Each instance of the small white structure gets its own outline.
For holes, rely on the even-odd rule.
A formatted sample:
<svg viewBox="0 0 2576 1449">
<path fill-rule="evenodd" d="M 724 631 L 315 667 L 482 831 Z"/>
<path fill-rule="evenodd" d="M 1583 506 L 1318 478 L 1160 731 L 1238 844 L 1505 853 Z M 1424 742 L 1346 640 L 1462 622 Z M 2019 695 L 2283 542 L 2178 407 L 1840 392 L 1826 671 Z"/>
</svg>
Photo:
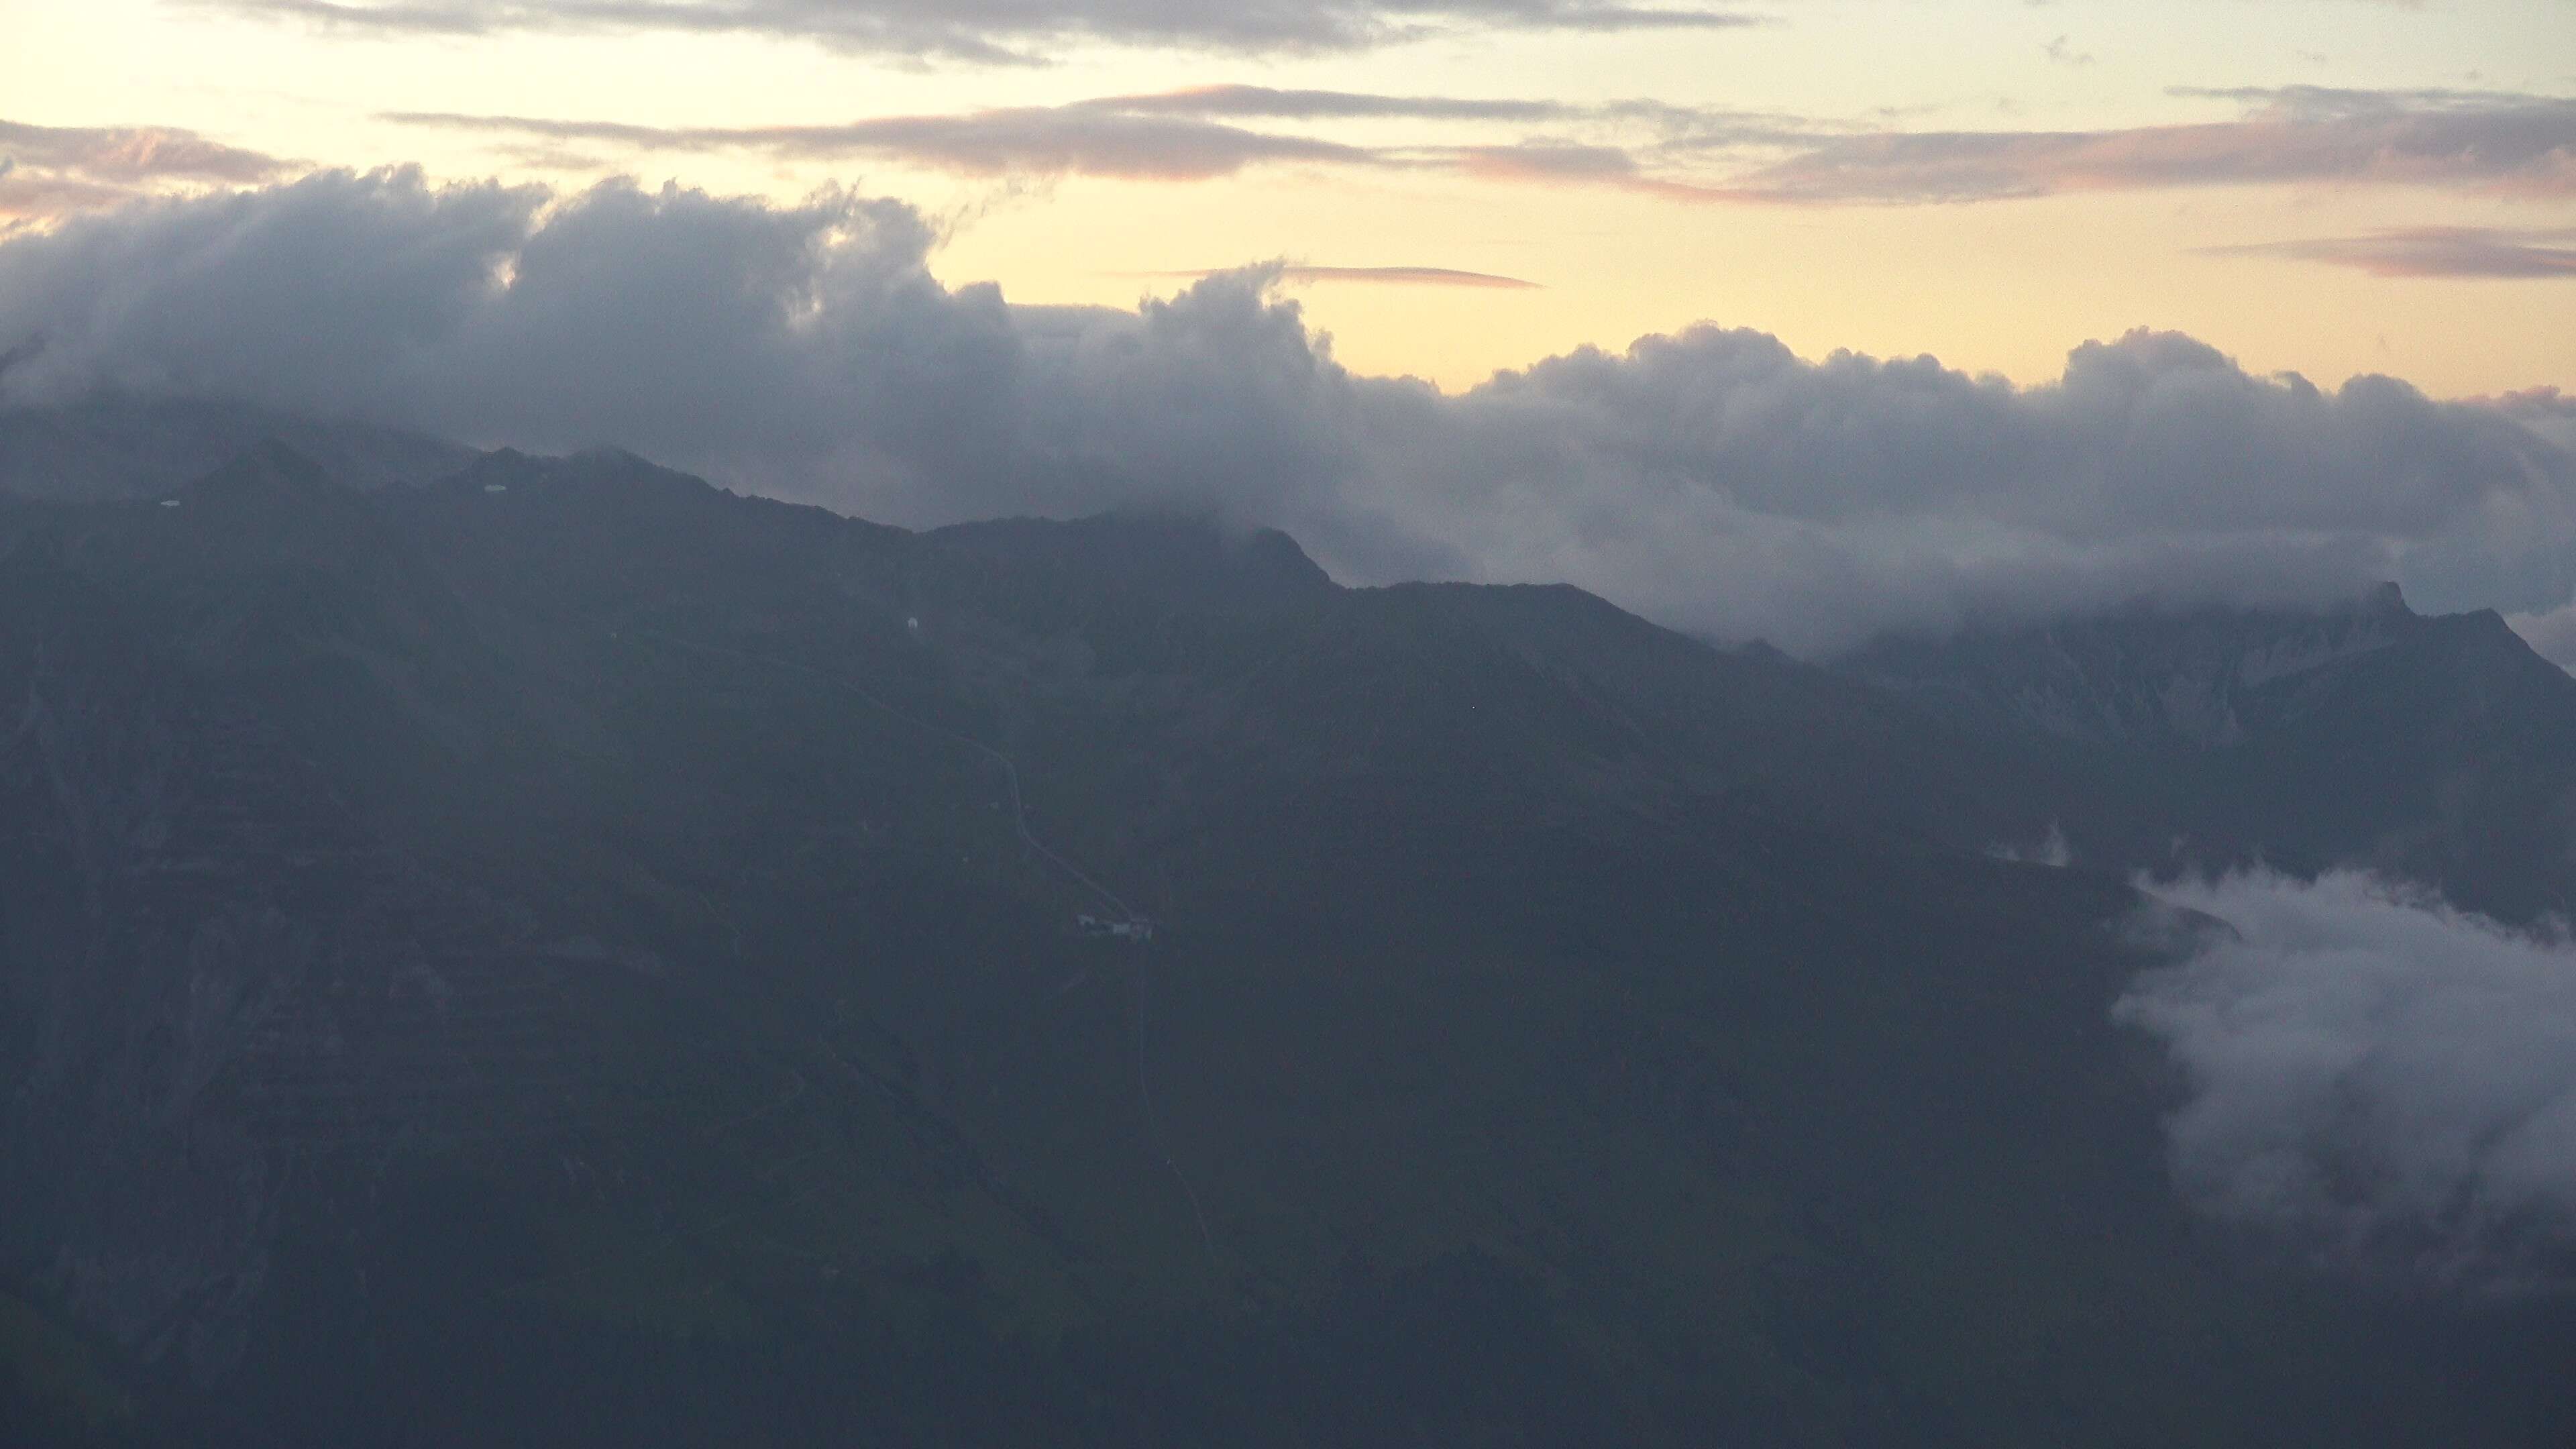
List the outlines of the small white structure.
<svg viewBox="0 0 2576 1449">
<path fill-rule="evenodd" d="M 181 500 L 175 498 L 160 500 L 159 506 L 165 509 L 175 509 L 182 506 Z"/>
<path fill-rule="evenodd" d="M 1154 923 L 1141 917 L 1120 921 L 1107 920 L 1088 914 L 1077 914 L 1076 925 L 1080 934 L 1089 938 L 1108 938 L 1142 943 L 1150 941 L 1154 934 Z"/>
<path fill-rule="evenodd" d="M 499 494 L 508 492 L 507 485 L 497 483 L 483 484 L 483 491 L 488 494 Z"/>
</svg>

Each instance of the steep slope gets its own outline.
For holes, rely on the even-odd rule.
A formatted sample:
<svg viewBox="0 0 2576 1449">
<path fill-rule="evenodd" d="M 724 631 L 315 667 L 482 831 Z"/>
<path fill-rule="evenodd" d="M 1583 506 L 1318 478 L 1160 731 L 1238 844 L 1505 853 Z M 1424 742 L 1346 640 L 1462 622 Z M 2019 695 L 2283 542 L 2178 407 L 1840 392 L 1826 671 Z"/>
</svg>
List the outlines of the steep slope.
<svg viewBox="0 0 2576 1449">
<path fill-rule="evenodd" d="M 14 822 L 0 884 L 5 1176 L 43 1186 L 0 1216 L 15 1295 L 67 1335 L 93 1334 L 161 1442 L 692 1443 L 1959 1443 L 2523 1443 L 2571 1409 L 2543 1366 L 2576 1346 L 2561 1312 L 2399 1303 L 2234 1252 L 2186 1219 L 2161 1177 L 2159 1065 L 2107 1012 L 2141 957 L 2118 879 L 2000 862 L 1966 848 L 2044 820 L 2049 778 L 1862 684 L 1677 638 L 1572 590 L 1338 589 L 1284 540 L 1148 519 L 906 533 L 724 493 L 625 456 L 490 457 L 443 483 L 363 496 L 265 451 L 183 493 L 180 506 L 0 507 L 0 805 Z M 1084 932 L 1124 907 L 1152 919 L 1150 942 Z"/>
<path fill-rule="evenodd" d="M 2448 617 L 2418 616 L 2390 586 L 2345 608 L 2310 614 L 2213 611 L 2177 616 L 2142 613 L 1940 643 L 1886 642 L 1843 666 L 1971 729 L 2021 737 L 2090 778 L 2127 781 L 2125 795 L 2072 808 L 2062 824 L 2079 849 L 2100 864 L 2213 867 L 2258 857 L 2297 871 L 2354 863 L 2437 884 L 2462 903 L 2516 920 L 2576 908 L 2576 680 L 2536 655 L 2491 611 Z"/>
<path fill-rule="evenodd" d="M 110 393 L 56 406 L 0 407 L 0 495 L 60 501 L 95 501 L 161 497 L 202 475 L 209 466 L 269 439 L 281 440 L 349 486 L 366 489 L 421 483 L 452 472 L 472 461 L 473 451 L 405 430 L 367 424 L 306 419 L 247 404 L 195 399 L 151 399 Z"/>
</svg>

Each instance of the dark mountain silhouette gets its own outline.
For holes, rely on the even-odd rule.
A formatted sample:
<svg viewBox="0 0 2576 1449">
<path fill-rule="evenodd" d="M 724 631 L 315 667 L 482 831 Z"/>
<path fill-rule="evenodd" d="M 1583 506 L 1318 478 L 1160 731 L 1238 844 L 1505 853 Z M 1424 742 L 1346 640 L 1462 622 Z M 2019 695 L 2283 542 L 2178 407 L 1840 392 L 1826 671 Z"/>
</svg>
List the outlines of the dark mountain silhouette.
<svg viewBox="0 0 2576 1449">
<path fill-rule="evenodd" d="M 988 523 L 916 534 L 726 492 L 623 454 L 489 455 L 419 487 L 357 490 L 288 447 L 262 445 L 162 500 L 0 502 L 0 1181 L 0 1419 L 30 1443 L 2527 1444 L 2569 1420 L 2564 1304 L 2421 1301 L 2279 1261 L 2189 1218 L 2165 1181 L 2160 1122 L 2176 1084 L 2108 1006 L 2158 948 L 2130 933 L 2129 853 L 2174 824 L 2323 859 L 2415 844 L 2468 888 L 2539 898 L 2564 880 L 2487 832 L 2544 825 L 2501 801 L 2560 787 L 2566 698 L 2480 621 L 2420 620 L 2391 603 L 2322 623 L 2134 624 L 1871 659 L 1857 676 L 1692 642 L 1569 588 L 1338 587 L 1286 537 L 1158 517 Z M 2060 821 L 2083 841 L 2075 870 L 1992 858 Z"/>
</svg>

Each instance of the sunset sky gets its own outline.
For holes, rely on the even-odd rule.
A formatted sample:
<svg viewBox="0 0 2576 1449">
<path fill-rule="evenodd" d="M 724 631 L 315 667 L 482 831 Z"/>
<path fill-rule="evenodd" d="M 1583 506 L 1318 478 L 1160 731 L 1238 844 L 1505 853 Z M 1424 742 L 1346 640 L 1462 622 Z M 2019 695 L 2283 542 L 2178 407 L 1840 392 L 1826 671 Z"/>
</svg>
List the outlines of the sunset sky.
<svg viewBox="0 0 2576 1449">
<path fill-rule="evenodd" d="M 949 286 L 992 279 L 1013 302 L 1130 305 L 1207 269 L 1284 259 L 1287 289 L 1355 372 L 1420 375 L 1453 390 L 1586 342 L 1612 347 L 1702 320 L 1768 331 L 1810 359 L 1844 348 L 2036 381 L 2056 377 L 2071 345 L 2144 326 L 2192 333 L 2259 373 L 2294 369 L 2324 384 L 2382 371 L 2453 398 L 2576 385 L 2576 7 L 2565 0 L 1745 0 L 1740 10 L 1664 0 L 1429 0 L 1386 7 L 1293 0 L 968 0 L 4 0 L 0 16 L 0 215 L 25 228 L 135 193 L 275 182 L 311 168 L 421 164 L 433 180 L 497 177 L 575 189 L 610 174 L 790 201 L 828 184 L 916 202 L 941 228 L 931 266 Z"/>
</svg>

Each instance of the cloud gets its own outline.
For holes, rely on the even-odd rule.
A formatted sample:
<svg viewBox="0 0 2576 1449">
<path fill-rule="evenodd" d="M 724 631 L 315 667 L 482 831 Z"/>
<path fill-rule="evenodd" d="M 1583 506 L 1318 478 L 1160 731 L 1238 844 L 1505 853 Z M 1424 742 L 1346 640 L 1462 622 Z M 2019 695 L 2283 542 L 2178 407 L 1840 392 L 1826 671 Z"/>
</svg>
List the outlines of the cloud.
<svg viewBox="0 0 2576 1449">
<path fill-rule="evenodd" d="M 385 119 L 411 125 L 532 137 L 555 142 L 604 142 L 642 149 L 745 149 L 783 158 L 825 160 L 871 157 L 978 176 L 1076 174 L 1130 179 L 1196 181 L 1234 174 L 1252 165 L 1287 162 L 1375 165 L 1382 159 L 1372 150 L 1310 138 L 1264 133 L 1184 116 L 1123 114 L 1093 107 L 1001 109 L 962 114 L 888 117 L 834 125 L 667 129 L 612 122 L 428 113 L 391 113 Z"/>
<path fill-rule="evenodd" d="M 615 182 L 573 194 L 495 184 L 434 187 L 415 171 L 333 172 L 235 194 L 141 203 L 0 244 L 0 352 L 39 343 L 0 379 L 0 400 L 65 399 L 95 387 L 221 397 L 541 450 L 614 443 L 728 483 L 904 524 L 1171 504 L 1289 529 L 1345 580 L 1573 581 L 1681 628 L 1822 655 L 1892 629 L 1931 631 L 2133 601 L 2324 601 L 2394 576 L 2424 605 L 2546 612 L 2568 602 L 2576 537 L 2576 461 L 2501 406 L 2437 403 L 2396 380 L 2365 376 L 2328 391 L 2295 377 L 2257 377 L 2191 338 L 2143 332 L 2075 348 L 2056 381 L 2026 388 L 1915 358 L 1799 357 L 1770 335 L 1708 327 L 1555 357 L 1451 396 L 1420 382 L 1352 374 L 1278 290 L 1280 264 L 1217 275 L 1137 309 L 1014 307 L 992 285 L 947 288 L 929 270 L 934 229 L 909 207 L 829 190 L 793 207 Z"/>
<path fill-rule="evenodd" d="M 1504 275 L 1432 266 L 1347 266 L 1279 264 L 1272 273 L 1280 283 L 1352 283 L 1507 290 L 1541 290 L 1540 284 Z M 1230 268 L 1149 274 L 1163 276 L 1203 279 L 1236 270 Z"/>
<path fill-rule="evenodd" d="M 1477 121 L 1553 121 L 1593 115 L 1596 109 L 1543 99 L 1405 96 L 1317 89 L 1289 90 L 1242 84 L 1222 84 L 1164 92 L 1105 97 L 1078 103 L 1079 107 L 1113 111 L 1273 119 L 1393 119 Z"/>
<path fill-rule="evenodd" d="M 50 127 L 0 120 L 0 219 L 44 218 L 175 188 L 263 182 L 301 168 L 265 154 L 212 141 L 187 130 L 168 127 Z"/>
<path fill-rule="evenodd" d="M 634 31 L 738 33 L 810 40 L 839 49 L 998 63 L 1031 63 L 1068 43 L 1091 42 L 1249 52 L 1325 52 L 1367 49 L 1465 29 L 1606 32 L 1661 29 L 1723 30 L 1767 23 L 1761 16 L 1684 3 L 1637 6 L 1609 0 L 1288 0 L 1248 5 L 1220 0 L 825 0 L 198 0 L 206 6 L 316 24 L 332 30 L 390 35 Z"/>
<path fill-rule="evenodd" d="M 2069 36 L 2061 34 L 2042 45 L 2043 54 L 2053 63 L 2075 67 L 2090 66 L 2096 62 L 2096 57 L 2089 53 L 2078 51 L 2071 46 Z"/>
<path fill-rule="evenodd" d="M 383 120 L 538 141 L 604 143 L 642 150 L 750 150 L 797 160 L 886 159 L 974 174 L 1077 174 L 1182 181 L 1211 180 L 1270 163 L 1447 170 L 1498 183 L 1606 187 L 1691 203 L 1755 205 L 1958 204 L 2081 192 L 2228 185 L 2392 185 L 2543 198 L 2576 198 L 2576 98 L 2481 92 L 2294 89 L 2183 92 L 2245 107 L 2238 120 L 2087 131 L 1865 131 L 1794 116 L 1627 101 L 1585 104 L 1516 97 L 1442 97 L 1226 85 L 957 114 L 878 117 L 824 125 L 664 128 L 607 120 L 398 111 Z M 2251 249 L 2377 268 L 2555 268 L 2552 232 L 2517 241 L 2510 233 L 2428 228 L 2383 236 L 2274 243 Z M 1303 133 L 1298 127 L 1350 119 L 1541 128 L 1509 139 L 1434 137 L 1359 145 Z"/>
<path fill-rule="evenodd" d="M 2262 873 L 2155 889 L 2175 905 L 2225 921 L 2184 964 L 2144 975 L 2116 1007 L 2117 1016 L 2161 1039 L 2189 1082 L 2190 1098 L 2169 1124 L 2173 1168 L 2180 1191 L 2198 1208 L 2233 1223 L 2298 1235 L 2340 1264 L 2405 1272 L 2477 1291 L 2569 1287 L 2576 1267 L 2576 948 L 2560 938 L 2523 935 L 2371 876 L 2336 872 L 2309 884 Z"/>
<path fill-rule="evenodd" d="M 435 112 L 386 112 L 378 120 L 549 146 L 578 142 L 645 151 L 752 151 L 791 161 L 887 160 L 975 175 L 1083 175 L 1186 182 L 1218 179 L 1258 165 L 1279 163 L 1453 170 L 1504 181 L 1612 181 L 1651 189 L 1658 185 L 1627 150 L 1539 138 L 1511 145 L 1442 143 L 1361 146 L 1296 133 L 1248 129 L 1233 121 L 1407 120 L 1440 124 L 1552 120 L 1583 128 L 1648 132 L 1660 150 L 1701 153 L 1811 139 L 1817 128 L 1789 117 L 1628 101 L 1589 105 L 1516 98 L 1450 98 L 1226 85 L 1159 93 L 1104 96 L 1047 107 L 1021 107 L 942 115 L 879 117 L 827 124 L 665 128 L 610 120 Z"/>
<path fill-rule="evenodd" d="M 2564 669 L 2576 672 L 2576 603 L 2542 613 L 2519 613 L 2506 616 L 2506 622 L 2534 651 Z"/>
<path fill-rule="evenodd" d="M 1913 203 L 1987 201 L 2074 192 L 2192 186 L 2340 182 L 2434 187 L 2558 198 L 2576 195 L 2576 99 L 2501 93 L 2335 91 L 2297 89 L 2183 92 L 2249 105 L 2246 116 L 2230 121 L 2087 131 L 1897 132 L 1834 138 L 1727 180 L 1724 199 L 1809 203 Z"/>
<path fill-rule="evenodd" d="M 2527 428 L 2565 448 L 2576 451 L 2576 397 L 2553 385 L 2528 388 L 2491 399 L 2479 399 Z"/>
<path fill-rule="evenodd" d="M 2453 226 L 2388 229 L 2362 236 L 2281 241 L 2206 249 L 2213 255 L 2266 256 L 2327 263 L 2362 270 L 2381 277 L 2551 279 L 2576 280 L 2576 229 L 2529 229 Z"/>
</svg>

